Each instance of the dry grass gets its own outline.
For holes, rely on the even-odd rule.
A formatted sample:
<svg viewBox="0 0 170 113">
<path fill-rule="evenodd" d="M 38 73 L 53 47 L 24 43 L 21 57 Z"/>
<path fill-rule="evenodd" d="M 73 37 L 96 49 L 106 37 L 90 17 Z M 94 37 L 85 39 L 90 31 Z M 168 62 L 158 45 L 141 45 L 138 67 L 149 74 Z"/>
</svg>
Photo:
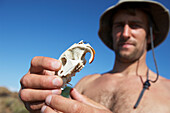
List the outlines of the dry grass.
<svg viewBox="0 0 170 113">
<path fill-rule="evenodd" d="M 18 96 L 18 93 L 16 92 L 12 92 L 7 89 L 8 88 L 0 87 L 0 113 L 29 113 L 25 108 L 23 103 L 21 101 Z"/>
</svg>

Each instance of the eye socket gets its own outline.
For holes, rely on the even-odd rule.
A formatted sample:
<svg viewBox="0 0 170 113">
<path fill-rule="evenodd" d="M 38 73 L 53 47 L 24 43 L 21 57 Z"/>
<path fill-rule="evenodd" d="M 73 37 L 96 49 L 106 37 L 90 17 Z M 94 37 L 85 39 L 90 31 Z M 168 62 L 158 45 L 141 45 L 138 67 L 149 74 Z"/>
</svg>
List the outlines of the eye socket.
<svg viewBox="0 0 170 113">
<path fill-rule="evenodd" d="M 124 24 L 120 23 L 115 23 L 114 25 L 113 23 L 113 28 L 123 28 L 124 26 Z"/>
<path fill-rule="evenodd" d="M 128 25 L 129 27 L 133 29 L 142 28 L 142 27 L 141 23 L 136 22 L 132 22 L 131 24 L 131 21 Z M 120 22 L 120 24 L 118 21 L 117 23 L 113 23 L 113 27 L 112 25 L 113 29 L 117 28 L 115 29 L 120 29 L 124 28 L 125 24 Z"/>
<path fill-rule="evenodd" d="M 66 64 L 67 60 L 66 58 L 63 58 L 61 59 L 63 66 Z"/>
<path fill-rule="evenodd" d="M 132 25 L 130 26 L 132 29 L 136 29 L 141 27 L 137 25 L 136 25 Z"/>
<path fill-rule="evenodd" d="M 138 23 L 132 23 L 128 25 L 130 26 L 130 28 L 134 29 L 141 28 L 143 26 Z"/>
</svg>

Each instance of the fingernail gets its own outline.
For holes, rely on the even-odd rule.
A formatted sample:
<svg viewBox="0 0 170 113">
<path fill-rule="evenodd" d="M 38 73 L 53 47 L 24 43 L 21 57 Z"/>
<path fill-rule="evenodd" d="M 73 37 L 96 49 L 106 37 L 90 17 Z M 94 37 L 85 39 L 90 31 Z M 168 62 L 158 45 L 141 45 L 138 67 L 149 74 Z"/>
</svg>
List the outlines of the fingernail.
<svg viewBox="0 0 170 113">
<path fill-rule="evenodd" d="M 60 87 L 61 86 L 61 82 L 59 78 L 55 78 L 54 80 L 53 78 L 52 84 L 57 87 Z"/>
<path fill-rule="evenodd" d="M 52 62 L 52 67 L 55 69 L 59 69 L 61 67 L 61 63 L 59 61 L 56 61 Z"/>
<path fill-rule="evenodd" d="M 61 94 L 61 90 L 57 89 L 56 90 L 52 90 L 52 94 L 58 94 L 56 95 Z"/>
<path fill-rule="evenodd" d="M 47 105 L 51 105 L 50 104 L 52 97 L 50 94 L 49 97 L 48 95 L 45 101 Z"/>
<path fill-rule="evenodd" d="M 47 106 L 43 105 L 43 107 L 41 109 L 41 113 L 45 113 L 44 112 Z"/>
</svg>

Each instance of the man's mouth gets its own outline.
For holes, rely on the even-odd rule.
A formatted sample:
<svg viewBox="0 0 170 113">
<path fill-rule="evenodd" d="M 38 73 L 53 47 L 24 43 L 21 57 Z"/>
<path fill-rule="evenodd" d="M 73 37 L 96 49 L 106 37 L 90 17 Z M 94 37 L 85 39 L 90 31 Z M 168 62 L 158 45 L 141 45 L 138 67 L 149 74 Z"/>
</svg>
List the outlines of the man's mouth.
<svg viewBox="0 0 170 113">
<path fill-rule="evenodd" d="M 134 43 L 126 42 L 122 42 L 124 43 L 119 43 L 119 47 L 120 46 L 124 48 L 128 48 L 131 47 L 135 45 Z"/>
</svg>

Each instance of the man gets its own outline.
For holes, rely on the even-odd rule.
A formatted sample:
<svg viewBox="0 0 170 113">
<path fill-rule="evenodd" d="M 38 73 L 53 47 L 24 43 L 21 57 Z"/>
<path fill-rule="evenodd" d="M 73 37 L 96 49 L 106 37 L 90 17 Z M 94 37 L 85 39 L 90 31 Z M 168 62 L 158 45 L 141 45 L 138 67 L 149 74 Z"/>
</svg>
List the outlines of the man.
<svg viewBox="0 0 170 113">
<path fill-rule="evenodd" d="M 158 80 L 159 73 L 157 69 L 157 74 L 148 69 L 146 62 L 146 55 L 148 51 L 154 48 L 153 45 L 157 46 L 164 41 L 169 31 L 169 12 L 164 6 L 159 3 L 153 1 L 137 0 L 120 0 L 116 5 L 111 7 L 102 14 L 100 21 L 99 35 L 102 41 L 111 49 L 115 52 L 116 57 L 114 66 L 112 71 L 102 74 L 96 74 L 87 76 L 78 82 L 74 89 L 71 90 L 70 94 L 73 99 L 68 99 L 60 96 L 61 92 L 60 88 L 62 85 L 62 80 L 58 77 L 54 75 L 54 71 L 58 71 L 61 67 L 61 63 L 55 59 L 44 57 L 37 57 L 33 58 L 29 72 L 21 79 L 21 85 L 20 96 L 28 110 L 32 112 L 40 112 L 49 113 L 63 112 L 65 113 L 69 112 L 78 113 L 92 113 L 96 112 L 107 113 L 113 112 L 114 113 L 169 113 L 170 111 L 170 90 L 170 81 L 160 76 Z"/>
</svg>

